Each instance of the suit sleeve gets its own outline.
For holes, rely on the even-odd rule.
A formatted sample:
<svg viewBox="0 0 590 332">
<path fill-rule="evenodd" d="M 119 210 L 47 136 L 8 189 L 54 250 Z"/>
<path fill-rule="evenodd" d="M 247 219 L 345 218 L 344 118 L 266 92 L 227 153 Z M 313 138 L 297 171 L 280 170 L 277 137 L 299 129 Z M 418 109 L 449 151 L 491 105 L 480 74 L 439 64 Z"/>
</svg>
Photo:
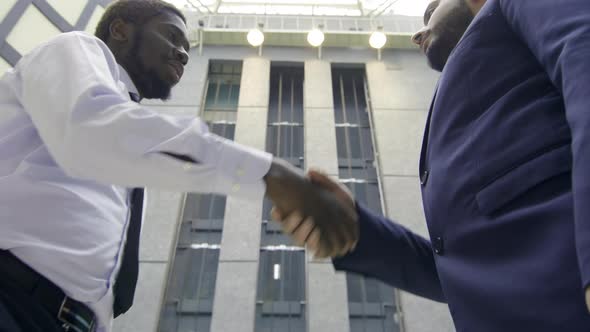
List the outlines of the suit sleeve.
<svg viewBox="0 0 590 332">
<path fill-rule="evenodd" d="M 549 77 L 562 96 L 572 137 L 572 154 L 573 158 L 572 185 L 574 204 L 576 247 L 584 289 L 590 285 L 590 119 L 590 0 L 501 0 L 500 5 L 504 15 L 514 31 L 528 47 L 536 59 L 544 68 Z"/>
<path fill-rule="evenodd" d="M 357 204 L 357 210 L 359 215 L 360 231 L 359 241 L 354 251 L 343 257 L 334 259 L 333 264 L 337 270 L 353 272 L 370 277 L 376 278 L 390 285 L 408 292 L 440 302 L 445 302 L 436 267 L 430 242 L 400 225 L 384 218 L 373 214 L 363 207 Z"/>
</svg>

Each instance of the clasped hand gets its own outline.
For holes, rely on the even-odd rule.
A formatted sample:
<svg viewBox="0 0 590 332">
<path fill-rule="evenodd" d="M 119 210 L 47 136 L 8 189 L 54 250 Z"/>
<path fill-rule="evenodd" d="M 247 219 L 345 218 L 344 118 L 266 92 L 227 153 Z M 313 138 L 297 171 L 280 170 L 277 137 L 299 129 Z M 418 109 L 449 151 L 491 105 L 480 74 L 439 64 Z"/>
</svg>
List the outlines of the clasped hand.
<svg viewBox="0 0 590 332">
<path fill-rule="evenodd" d="M 280 223 L 285 234 L 289 235 L 297 245 L 304 246 L 313 253 L 316 258 L 322 258 L 342 256 L 354 249 L 359 235 L 358 217 L 354 201 L 351 194 L 347 188 L 331 179 L 326 175 L 318 171 L 313 170 L 308 173 L 306 177 L 297 169 L 283 161 L 277 160 L 273 164 L 266 178 L 267 184 L 267 195 L 274 205 L 271 215 L 273 219 Z"/>
</svg>

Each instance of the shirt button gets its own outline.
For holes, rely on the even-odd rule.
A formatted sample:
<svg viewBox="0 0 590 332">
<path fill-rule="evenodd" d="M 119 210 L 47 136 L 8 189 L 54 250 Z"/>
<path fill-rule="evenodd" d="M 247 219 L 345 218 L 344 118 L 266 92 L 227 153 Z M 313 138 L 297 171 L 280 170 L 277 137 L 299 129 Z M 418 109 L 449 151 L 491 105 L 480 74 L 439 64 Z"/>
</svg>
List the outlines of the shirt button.
<svg viewBox="0 0 590 332">
<path fill-rule="evenodd" d="M 435 253 L 442 256 L 444 253 L 444 243 L 442 238 L 441 237 L 437 237 L 433 239 L 433 241 L 432 246 Z"/>
<path fill-rule="evenodd" d="M 429 175 L 429 174 L 428 170 L 424 170 L 421 176 L 420 177 L 420 182 L 422 186 L 426 185 Z"/>
<path fill-rule="evenodd" d="M 240 189 L 241 188 L 239 184 L 235 184 L 234 186 L 233 184 L 232 191 L 234 192 L 238 192 Z"/>
<path fill-rule="evenodd" d="M 183 168 L 185 171 L 189 171 L 191 170 L 193 166 L 192 167 L 191 163 L 185 163 L 183 167 Z"/>
</svg>

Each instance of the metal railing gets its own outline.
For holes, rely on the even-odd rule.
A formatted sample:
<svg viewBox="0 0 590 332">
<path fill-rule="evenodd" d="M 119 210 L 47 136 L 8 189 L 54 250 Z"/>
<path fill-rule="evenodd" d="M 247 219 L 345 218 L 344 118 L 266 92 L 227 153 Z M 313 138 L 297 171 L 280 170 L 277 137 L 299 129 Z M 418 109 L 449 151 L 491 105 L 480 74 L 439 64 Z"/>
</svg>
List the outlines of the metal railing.
<svg viewBox="0 0 590 332">
<path fill-rule="evenodd" d="M 422 17 L 394 15 L 375 18 L 361 17 L 290 16 L 218 14 L 203 15 L 196 13 L 187 13 L 189 30 L 197 30 L 202 29 L 206 31 L 247 31 L 260 25 L 266 32 L 306 32 L 314 28 L 321 27 L 324 32 L 333 33 L 366 33 L 382 28 L 385 34 L 405 34 L 412 33 L 423 27 Z"/>
</svg>

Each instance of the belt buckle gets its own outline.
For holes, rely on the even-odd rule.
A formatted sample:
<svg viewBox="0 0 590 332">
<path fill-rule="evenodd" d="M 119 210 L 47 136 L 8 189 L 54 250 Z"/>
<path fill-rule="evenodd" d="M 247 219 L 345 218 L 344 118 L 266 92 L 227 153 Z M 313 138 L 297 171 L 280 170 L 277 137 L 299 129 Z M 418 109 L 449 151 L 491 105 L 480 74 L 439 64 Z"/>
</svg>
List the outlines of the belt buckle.
<svg viewBox="0 0 590 332">
<path fill-rule="evenodd" d="M 95 319 L 93 319 L 89 322 L 85 319 L 68 308 L 67 303 L 70 298 L 65 296 L 63 300 L 59 310 L 57 316 L 58 321 L 62 323 L 62 327 L 65 332 L 95 332 L 96 328 Z M 63 316 L 63 314 L 69 315 L 74 321 Z"/>
</svg>

